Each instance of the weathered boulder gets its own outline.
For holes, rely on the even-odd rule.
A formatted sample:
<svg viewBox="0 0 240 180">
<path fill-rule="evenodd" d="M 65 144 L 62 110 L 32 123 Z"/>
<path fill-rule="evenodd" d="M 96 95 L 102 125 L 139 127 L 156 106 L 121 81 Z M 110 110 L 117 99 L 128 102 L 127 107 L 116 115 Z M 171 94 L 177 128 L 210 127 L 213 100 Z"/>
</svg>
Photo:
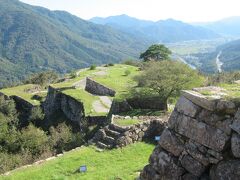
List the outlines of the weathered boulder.
<svg viewBox="0 0 240 180">
<path fill-rule="evenodd" d="M 176 105 L 176 109 L 177 111 L 186 115 L 194 118 L 199 113 L 200 109 L 200 107 L 194 104 L 189 100 L 182 96 L 178 101 Z"/>
<path fill-rule="evenodd" d="M 222 161 L 218 164 L 212 167 L 210 171 L 210 176 L 211 180 L 239 180 L 240 174 L 240 160 L 231 160 L 227 161 Z"/>
<path fill-rule="evenodd" d="M 198 177 L 202 175 L 201 174 L 205 171 L 206 167 L 196 160 L 189 155 L 183 155 L 183 156 L 180 161 L 181 161 L 182 166 L 189 172 L 194 175 Z"/>
<path fill-rule="evenodd" d="M 236 158 L 240 158 L 240 135 L 236 133 L 235 132 L 232 136 L 231 141 L 231 149 L 233 154 Z"/>
<path fill-rule="evenodd" d="M 166 128 L 163 132 L 162 134 L 159 142 L 160 146 L 169 152 L 171 152 L 173 155 L 178 156 L 181 154 L 184 149 L 184 144 L 179 140 L 175 134 L 171 132 L 172 131 Z"/>
<path fill-rule="evenodd" d="M 196 176 L 190 173 L 186 173 L 188 174 L 183 175 L 182 180 L 198 180 L 200 179 Z"/>
</svg>

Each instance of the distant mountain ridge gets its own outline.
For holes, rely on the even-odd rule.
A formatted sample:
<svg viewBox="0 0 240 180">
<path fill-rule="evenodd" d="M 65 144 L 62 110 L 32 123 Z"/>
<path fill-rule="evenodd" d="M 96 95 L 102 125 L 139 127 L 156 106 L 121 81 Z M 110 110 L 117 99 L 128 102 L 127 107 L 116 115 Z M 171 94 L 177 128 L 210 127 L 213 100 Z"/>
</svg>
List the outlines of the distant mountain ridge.
<svg viewBox="0 0 240 180">
<path fill-rule="evenodd" d="M 112 62 L 117 62 L 127 58 L 137 58 L 139 55 L 151 42 L 144 38 L 135 38 L 130 35 L 107 26 L 99 25 L 89 22 L 63 11 L 51 11 L 45 8 L 24 4 L 17 0 L 0 0 L 0 87 L 7 83 L 8 84 L 22 79 L 29 73 L 51 69 L 63 73 L 67 72 L 94 64 L 102 64 Z"/>
<path fill-rule="evenodd" d="M 120 15 L 118 16 L 112 16 L 105 18 L 95 17 L 89 20 L 92 22 L 103 25 L 107 25 L 114 28 L 118 29 L 124 32 L 132 34 L 133 36 L 146 37 L 152 41 L 165 43 L 183 41 L 191 40 L 208 39 L 218 38 L 219 36 L 218 34 L 208 29 L 202 28 L 204 27 L 195 26 L 179 21 L 173 19 L 161 20 L 156 22 L 144 20 L 142 20 L 124 15 Z"/>
</svg>

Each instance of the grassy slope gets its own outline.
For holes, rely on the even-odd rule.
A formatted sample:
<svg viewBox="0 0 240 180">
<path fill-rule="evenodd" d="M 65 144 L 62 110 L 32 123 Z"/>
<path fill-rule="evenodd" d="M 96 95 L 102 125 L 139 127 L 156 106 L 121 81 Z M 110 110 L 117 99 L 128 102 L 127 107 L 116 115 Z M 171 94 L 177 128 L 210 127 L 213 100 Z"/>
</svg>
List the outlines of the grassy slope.
<svg viewBox="0 0 240 180">
<path fill-rule="evenodd" d="M 149 156 L 154 148 L 154 145 L 143 143 L 137 143 L 128 146 L 122 149 L 117 149 L 106 151 L 101 152 L 97 152 L 94 148 L 90 147 L 85 147 L 79 150 L 67 153 L 63 156 L 51 161 L 46 162 L 46 163 L 25 169 L 16 171 L 11 175 L 7 177 L 0 177 L 0 179 L 7 180 L 15 180 L 36 179 L 40 180 L 57 179 L 70 179 L 93 180 L 113 180 L 117 178 L 117 177 L 126 180 L 132 180 L 138 176 L 138 172 L 147 164 Z M 84 174 L 74 173 L 77 168 L 82 165 L 87 165 L 88 171 Z"/>
<path fill-rule="evenodd" d="M 23 85 L 15 87 L 5 89 L 1 89 L 0 92 L 1 92 L 8 96 L 16 95 L 24 99 L 34 105 L 39 105 L 40 103 L 39 101 L 32 99 L 32 98 L 34 94 L 25 92 L 28 89 L 34 88 L 35 85 L 29 84 L 25 85 Z"/>
</svg>

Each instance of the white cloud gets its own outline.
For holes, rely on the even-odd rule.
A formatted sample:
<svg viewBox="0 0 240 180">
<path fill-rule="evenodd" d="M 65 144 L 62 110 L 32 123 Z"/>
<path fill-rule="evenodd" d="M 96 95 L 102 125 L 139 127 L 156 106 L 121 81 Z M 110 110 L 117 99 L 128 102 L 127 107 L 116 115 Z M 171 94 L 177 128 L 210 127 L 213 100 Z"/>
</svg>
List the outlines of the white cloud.
<svg viewBox="0 0 240 180">
<path fill-rule="evenodd" d="M 88 19 L 95 16 L 100 16 L 104 17 L 112 15 L 125 14 L 142 19 L 157 20 L 171 18 L 182 20 L 188 22 L 211 21 L 221 19 L 225 17 L 236 16 L 240 16 L 239 8 L 240 6 L 240 0 L 22 0 L 22 1 L 30 4 L 43 6 L 49 8 L 53 10 L 65 10 L 69 12 L 85 19 Z"/>
</svg>

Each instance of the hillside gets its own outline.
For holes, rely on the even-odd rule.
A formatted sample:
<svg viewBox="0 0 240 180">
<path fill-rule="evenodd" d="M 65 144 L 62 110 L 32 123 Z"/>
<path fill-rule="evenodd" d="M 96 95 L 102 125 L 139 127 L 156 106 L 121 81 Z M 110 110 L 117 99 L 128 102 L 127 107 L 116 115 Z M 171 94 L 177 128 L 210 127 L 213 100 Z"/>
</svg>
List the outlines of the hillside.
<svg viewBox="0 0 240 180">
<path fill-rule="evenodd" d="M 23 79 L 29 73 L 51 69 L 61 73 L 65 73 L 75 69 L 88 66 L 91 64 L 102 64 L 110 62 L 117 62 L 130 57 L 137 57 L 141 51 L 147 47 L 148 41 L 139 38 L 137 39 L 119 31 L 106 26 L 98 25 L 83 20 L 66 12 L 60 11 L 51 11 L 47 9 L 28 5 L 16 0 L 9 0 L 7 1 L 0 1 L 0 73 L 1 80 L 0 87 L 7 83 L 10 84 L 15 81 Z"/>
<path fill-rule="evenodd" d="M 189 24 L 179 21 L 173 19 L 161 20 L 156 22 L 143 20 L 138 19 L 130 17 L 126 15 L 122 15 L 118 16 L 113 16 L 105 18 L 96 17 L 89 20 L 95 23 L 109 26 L 131 34 L 135 36 L 140 36 L 138 37 L 144 36 L 156 42 L 165 42 L 163 43 L 171 42 L 175 42 L 191 40 L 210 39 L 219 37 L 219 35 L 212 31 L 204 28 L 203 27 L 193 26 Z"/>
<path fill-rule="evenodd" d="M 240 40 L 235 40 L 237 41 L 233 41 L 217 46 L 214 50 L 210 52 L 196 53 L 184 57 L 187 62 L 192 63 L 197 66 L 197 68 L 204 72 L 209 73 L 219 72 L 218 71 L 217 63 L 216 63 L 218 55 L 219 55 L 219 59 L 221 63 L 223 63 L 220 68 L 224 71 L 239 71 L 240 69 L 240 63 L 239 65 L 240 57 Z"/>
</svg>

